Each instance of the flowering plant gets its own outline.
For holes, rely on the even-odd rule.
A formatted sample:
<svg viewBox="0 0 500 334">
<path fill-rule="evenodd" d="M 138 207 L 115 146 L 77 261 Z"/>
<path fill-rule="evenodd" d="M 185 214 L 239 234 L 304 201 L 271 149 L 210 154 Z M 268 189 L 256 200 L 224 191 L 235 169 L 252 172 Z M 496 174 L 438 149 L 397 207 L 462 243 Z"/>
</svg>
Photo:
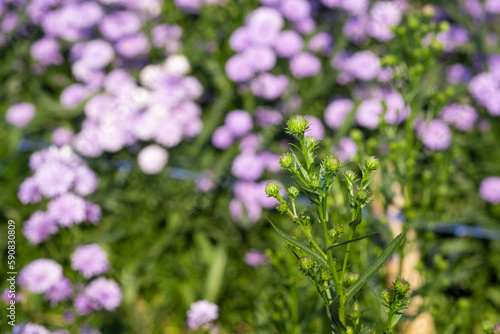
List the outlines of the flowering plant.
<svg viewBox="0 0 500 334">
<path fill-rule="evenodd" d="M 403 241 L 408 229 L 404 231 L 394 239 L 370 267 L 362 274 L 347 273 L 350 249 L 353 243 L 372 236 L 375 232 L 361 236 L 355 236 L 357 226 L 362 223 L 363 215 L 362 209 L 374 198 L 369 193 L 370 175 L 379 168 L 379 161 L 374 157 L 367 158 L 361 166 L 361 181 L 354 171 L 345 171 L 344 178 L 347 188 L 352 221 L 348 223 L 349 231 L 347 240 L 341 241 L 344 225 L 332 225 L 328 215 L 328 200 L 333 184 L 342 166 L 339 160 L 333 156 L 323 159 L 320 164 L 315 163 L 316 157 L 315 152 L 318 147 L 318 141 L 305 133 L 309 130 L 309 122 L 302 116 L 294 116 L 287 123 L 287 133 L 298 137 L 300 146 L 291 145 L 302 154 L 302 161 L 293 150 L 281 156 L 280 162 L 282 167 L 292 173 L 296 178 L 298 187 L 292 186 L 286 190 L 286 197 L 276 183 L 269 182 L 265 189 L 267 195 L 280 201 L 277 208 L 280 213 L 288 215 L 299 227 L 308 242 L 303 242 L 291 236 L 270 222 L 276 230 L 289 244 L 298 259 L 299 270 L 313 281 L 318 292 L 326 305 L 333 333 L 345 333 L 360 329 L 359 316 L 355 303 L 360 291 L 367 282 L 382 266 Z M 383 298 L 389 312 L 389 321 L 387 328 L 390 333 L 399 319 L 401 312 L 408 306 L 408 297 L 409 285 L 398 278 L 394 286 L 396 293 L 384 293 Z M 300 195 L 307 197 L 316 211 L 316 217 L 307 213 L 309 206 L 301 211 L 297 210 L 296 199 Z M 320 223 L 323 240 L 323 248 L 315 239 L 312 228 L 314 222 Z M 336 250 L 345 247 L 343 254 Z M 337 256 L 344 257 L 341 261 L 337 260 Z"/>
</svg>

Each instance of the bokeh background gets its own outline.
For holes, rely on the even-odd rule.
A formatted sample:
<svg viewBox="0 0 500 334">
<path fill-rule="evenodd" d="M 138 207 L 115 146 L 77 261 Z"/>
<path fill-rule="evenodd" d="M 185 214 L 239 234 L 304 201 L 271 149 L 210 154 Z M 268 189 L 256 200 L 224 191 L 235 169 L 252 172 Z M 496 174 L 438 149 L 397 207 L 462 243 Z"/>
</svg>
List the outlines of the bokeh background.
<svg viewBox="0 0 500 334">
<path fill-rule="evenodd" d="M 14 329 L 5 322 L 9 297 L 3 294 L 1 332 L 28 333 L 206 333 L 329 333 L 327 315 L 311 284 L 297 271 L 295 258 L 265 218 L 269 218 L 291 235 L 296 227 L 276 213 L 263 188 L 269 179 L 291 186 L 295 182 L 280 169 L 279 158 L 295 139 L 284 133 L 284 123 L 294 114 L 306 115 L 311 124 L 310 134 L 322 141 L 318 156 L 335 155 L 354 171 L 365 156 L 375 155 L 382 166 L 372 183 L 375 200 L 367 210 L 359 232 L 379 231 L 379 235 L 358 244 L 350 271 L 357 272 L 368 266 L 403 227 L 418 222 L 399 251 L 367 286 L 360 304 L 367 331 L 386 316 L 378 301 L 381 292 L 400 273 L 412 284 L 412 302 L 400 325 L 401 333 L 494 333 L 500 320 L 500 49 L 500 0 L 422 1 L 308 0 L 85 0 L 0 0 L 0 159 L 1 273 L 7 273 L 7 220 L 16 221 L 17 325 Z M 197 328 L 187 313 L 199 300 L 207 300 L 218 308 L 209 328 Z M 349 209 L 341 183 L 333 187 L 332 222 L 348 223 Z M 2 292 L 9 286 L 2 278 Z"/>
</svg>

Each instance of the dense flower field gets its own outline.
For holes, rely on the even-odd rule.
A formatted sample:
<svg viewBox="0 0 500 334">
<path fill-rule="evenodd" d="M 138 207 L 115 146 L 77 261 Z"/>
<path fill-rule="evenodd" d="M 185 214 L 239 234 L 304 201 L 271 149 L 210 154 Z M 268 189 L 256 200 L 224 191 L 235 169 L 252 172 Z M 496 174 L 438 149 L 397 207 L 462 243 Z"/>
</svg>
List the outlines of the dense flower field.
<svg viewBox="0 0 500 334">
<path fill-rule="evenodd" d="M 0 0 L 0 192 L 2 293 L 1 333 L 430 333 L 500 333 L 500 0 L 417 1 L 327 0 Z"/>
</svg>

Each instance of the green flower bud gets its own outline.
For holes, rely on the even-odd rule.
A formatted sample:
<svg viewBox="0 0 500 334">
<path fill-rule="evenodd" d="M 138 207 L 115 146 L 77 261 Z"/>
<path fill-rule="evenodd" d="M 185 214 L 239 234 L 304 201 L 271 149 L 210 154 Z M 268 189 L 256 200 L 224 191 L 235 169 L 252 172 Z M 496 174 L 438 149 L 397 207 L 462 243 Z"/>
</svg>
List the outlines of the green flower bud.
<svg viewBox="0 0 500 334">
<path fill-rule="evenodd" d="M 417 17 L 416 17 L 412 15 L 408 19 L 408 26 L 411 30 L 415 30 L 419 27 L 420 23 Z"/>
<path fill-rule="evenodd" d="M 363 138 L 363 133 L 358 129 L 352 129 L 349 134 L 351 138 L 355 141 L 361 141 Z"/>
<path fill-rule="evenodd" d="M 439 52 L 443 50 L 444 48 L 443 44 L 436 40 L 434 40 L 432 41 L 430 46 L 433 51 L 437 51 Z"/>
<path fill-rule="evenodd" d="M 356 193 L 356 197 L 358 201 L 362 204 L 365 204 L 367 201 L 369 197 L 369 192 L 366 190 L 360 189 L 362 190 L 357 189 L 359 190 Z"/>
<path fill-rule="evenodd" d="M 378 158 L 377 158 L 373 156 L 372 157 L 368 157 L 365 161 L 365 166 L 366 170 L 370 172 L 378 169 L 380 165 Z"/>
<path fill-rule="evenodd" d="M 328 158 L 323 161 L 323 166 L 324 164 L 326 174 L 329 175 L 334 174 L 338 172 L 341 166 L 341 164 L 339 160 L 335 157 L 331 157 L 329 158 Z"/>
<path fill-rule="evenodd" d="M 315 178 L 311 180 L 311 184 L 310 184 L 313 189 L 316 189 L 320 187 L 320 181 L 316 178 Z"/>
<path fill-rule="evenodd" d="M 391 298 L 392 300 L 390 292 L 387 289 L 383 291 L 381 295 L 382 299 L 386 302 L 385 303 L 389 305 L 391 302 Z"/>
<path fill-rule="evenodd" d="M 318 141 L 312 136 L 306 136 L 305 139 L 305 143 L 306 147 L 310 149 L 311 150 L 315 149 L 318 145 Z"/>
<path fill-rule="evenodd" d="M 288 204 L 286 203 L 280 203 L 282 204 L 278 205 L 277 209 L 279 213 L 283 214 L 287 212 L 288 210 Z"/>
<path fill-rule="evenodd" d="M 306 256 L 301 259 L 300 259 L 298 263 L 299 269 L 302 273 L 304 275 L 306 275 L 311 274 L 315 267 L 315 263 L 313 259 L 309 257 Z"/>
<path fill-rule="evenodd" d="M 276 198 L 279 196 L 279 192 L 280 188 L 277 184 L 272 182 L 268 182 L 265 188 L 265 191 L 268 196 L 268 197 L 272 197 Z"/>
<path fill-rule="evenodd" d="M 347 181 L 352 181 L 356 179 L 357 177 L 356 173 L 350 170 L 345 173 L 345 177 Z"/>
<path fill-rule="evenodd" d="M 348 287 L 355 283 L 359 277 L 359 274 L 357 273 L 349 273 L 344 280 L 345 285 Z"/>
<path fill-rule="evenodd" d="M 332 278 L 332 276 L 330 272 L 325 270 L 321 272 L 320 279 L 323 281 L 330 281 Z"/>
<path fill-rule="evenodd" d="M 293 155 L 289 153 L 284 153 L 286 154 L 281 155 L 280 159 L 280 163 L 282 167 L 282 168 L 287 169 L 291 167 L 292 167 L 294 161 L 293 156 Z"/>
<path fill-rule="evenodd" d="M 329 230 L 329 235 L 332 242 L 336 242 L 343 234 L 344 233 L 344 229 L 342 225 L 335 225 L 334 228 Z"/>
<path fill-rule="evenodd" d="M 439 31 L 443 32 L 447 32 L 450 28 L 450 23 L 447 21 L 441 21 L 439 24 Z"/>
<path fill-rule="evenodd" d="M 288 133 L 299 136 L 304 134 L 306 131 L 308 127 L 308 122 L 304 117 L 300 115 L 296 115 L 289 119 L 287 123 L 287 129 Z"/>
<path fill-rule="evenodd" d="M 296 187 L 292 186 L 287 189 L 288 197 L 292 200 L 296 198 L 299 194 L 299 190 Z"/>
<path fill-rule="evenodd" d="M 349 315 L 350 315 L 350 316 L 354 321 L 355 323 L 356 319 L 358 319 L 360 315 L 360 314 L 358 310 L 352 310 Z"/>
<path fill-rule="evenodd" d="M 390 54 L 385 56 L 381 59 L 381 66 L 396 66 L 398 62 L 397 56 Z"/>
<path fill-rule="evenodd" d="M 394 283 L 394 286 L 395 290 L 400 297 L 402 299 L 409 296 L 410 286 L 408 282 L 404 279 L 400 277 L 398 277 Z"/>
</svg>

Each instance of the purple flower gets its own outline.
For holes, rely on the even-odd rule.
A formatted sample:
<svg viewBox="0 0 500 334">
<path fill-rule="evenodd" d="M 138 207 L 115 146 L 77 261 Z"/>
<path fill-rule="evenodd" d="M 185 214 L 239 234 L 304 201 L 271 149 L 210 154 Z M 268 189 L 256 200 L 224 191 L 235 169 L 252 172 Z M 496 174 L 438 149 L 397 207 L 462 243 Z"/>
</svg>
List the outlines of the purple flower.
<svg viewBox="0 0 500 334">
<path fill-rule="evenodd" d="M 25 103 L 20 103 L 12 105 L 7 111 L 5 118 L 7 122 L 17 127 L 22 127 L 26 126 L 35 115 L 35 109 L 33 105 L 29 103 L 23 102 Z"/>
<path fill-rule="evenodd" d="M 51 307 L 55 307 L 58 303 L 66 300 L 71 297 L 73 291 L 71 283 L 66 277 L 62 277 L 60 281 L 47 290 L 44 295 L 44 299 L 50 301 Z"/>
<path fill-rule="evenodd" d="M 357 110 L 356 115 L 356 120 L 358 124 L 362 126 L 371 130 L 376 129 L 380 121 L 380 116 L 383 112 L 382 104 L 380 100 L 376 98 L 372 98 L 364 101 L 360 104 Z"/>
<path fill-rule="evenodd" d="M 132 12 L 124 11 L 120 11 L 111 14 L 103 18 L 101 22 L 99 27 L 101 32 L 108 40 L 115 41 L 120 39 L 125 36 L 130 35 L 136 33 L 140 30 L 141 26 L 141 22 L 139 16 Z"/>
<path fill-rule="evenodd" d="M 246 49 L 242 55 L 247 59 L 249 65 L 253 68 L 255 72 L 262 71 L 266 71 L 270 70 L 275 66 L 276 62 L 276 55 L 270 47 L 266 46 L 259 46 L 255 47 L 250 47 Z"/>
<path fill-rule="evenodd" d="M 399 25 L 402 17 L 402 11 L 395 2 L 389 1 L 379 1 L 374 4 L 371 9 L 370 14 L 370 19 L 369 27 L 367 30 L 368 33 L 375 38 L 381 41 L 386 41 L 394 37 L 394 35 L 390 29 L 391 26 Z"/>
<path fill-rule="evenodd" d="M 12 333 L 15 334 L 51 334 L 51 332 L 44 327 L 36 324 L 30 323 L 25 323 L 27 324 L 19 325 L 19 332 L 17 329 Z"/>
<path fill-rule="evenodd" d="M 95 173 L 91 169 L 84 165 L 82 165 L 75 169 L 74 191 L 78 194 L 82 196 L 86 196 L 94 192 L 97 188 L 99 181 Z"/>
<path fill-rule="evenodd" d="M 175 5 L 180 9 L 185 12 L 193 14 L 197 13 L 200 9 L 202 0 L 174 0 Z"/>
<path fill-rule="evenodd" d="M 263 174 L 265 167 L 264 162 L 260 159 L 254 153 L 248 152 L 243 152 L 234 159 L 232 166 L 232 173 L 237 177 L 243 180 L 250 181 L 254 181 L 258 179 Z"/>
<path fill-rule="evenodd" d="M 101 218 L 102 214 L 100 207 L 98 205 L 87 201 L 86 203 L 85 212 L 86 216 L 85 220 L 90 222 L 94 224 L 97 224 Z"/>
<path fill-rule="evenodd" d="M 31 244 L 37 244 L 48 239 L 52 235 L 58 233 L 58 228 L 53 218 L 49 216 L 46 212 L 36 211 L 31 216 L 28 220 L 24 222 L 23 229 L 23 233 L 25 237 L 29 240 Z"/>
<path fill-rule="evenodd" d="M 226 126 L 222 126 L 217 128 L 214 132 L 212 136 L 212 145 L 217 148 L 222 150 L 226 149 L 231 146 L 234 142 L 235 141 L 235 137 L 230 128 Z"/>
<path fill-rule="evenodd" d="M 311 54 L 307 52 L 303 52 L 293 56 L 290 62 L 290 69 L 294 77 L 299 79 L 301 78 L 310 77 L 316 75 L 321 69 L 321 63 L 318 58 Z"/>
<path fill-rule="evenodd" d="M 344 98 L 336 99 L 329 103 L 324 113 L 324 120 L 327 126 L 332 129 L 336 129 L 340 127 L 344 122 L 346 118 L 349 113 L 353 108 L 354 104 L 351 99 Z"/>
<path fill-rule="evenodd" d="M 368 8 L 369 2 L 368 0 L 341 0 L 341 7 L 345 10 L 354 15 L 361 15 L 366 13 Z"/>
<path fill-rule="evenodd" d="M 284 24 L 284 20 L 281 14 L 275 9 L 267 7 L 260 7 L 247 16 L 246 21 L 246 25 L 249 30 L 249 34 L 252 38 L 254 43 L 268 45 L 272 44 L 277 37 Z"/>
<path fill-rule="evenodd" d="M 62 227 L 68 227 L 74 224 L 78 224 L 84 221 L 86 216 L 85 213 L 85 200 L 78 196 L 71 193 L 66 193 L 52 200 L 48 205 L 48 214 Z"/>
<path fill-rule="evenodd" d="M 301 51 L 303 47 L 303 41 L 301 36 L 296 32 L 292 30 L 286 30 L 281 32 L 274 42 L 274 47 L 277 53 L 281 57 L 291 57 Z"/>
<path fill-rule="evenodd" d="M 44 38 L 37 41 L 32 45 L 30 50 L 31 56 L 37 60 L 40 64 L 45 66 L 50 65 L 57 65 L 63 62 L 63 58 L 60 52 L 59 45 L 55 39 L 51 38 Z"/>
<path fill-rule="evenodd" d="M 498 0 L 486 0 L 485 4 L 485 8 L 487 12 L 494 14 L 496 14 L 500 13 L 500 1 Z"/>
<path fill-rule="evenodd" d="M 456 25 L 451 25 L 450 29 L 444 32 L 440 32 L 436 35 L 436 39 L 444 45 L 444 51 L 450 52 L 469 41 L 469 35 L 468 31 L 464 28 Z"/>
<path fill-rule="evenodd" d="M 93 40 L 86 43 L 82 52 L 81 59 L 80 61 L 84 63 L 88 68 L 96 69 L 100 69 L 106 66 L 110 63 L 114 56 L 114 51 L 112 46 L 107 42 L 103 40 Z"/>
<path fill-rule="evenodd" d="M 100 309 L 100 306 L 98 302 L 93 300 L 88 296 L 84 294 L 79 294 L 74 300 L 74 306 L 78 314 L 83 315 L 87 315 L 96 310 Z"/>
<path fill-rule="evenodd" d="M 311 9 L 309 2 L 305 0 L 281 0 L 280 9 L 283 15 L 289 20 L 293 22 L 297 22 L 305 19 L 309 17 Z"/>
<path fill-rule="evenodd" d="M 310 17 L 309 17 L 296 22 L 295 21 L 293 25 L 296 30 L 300 33 L 306 35 L 312 34 L 316 29 L 316 21 Z"/>
<path fill-rule="evenodd" d="M 253 42 L 248 30 L 246 27 L 241 27 L 237 29 L 231 34 L 229 41 L 229 44 L 232 49 L 237 52 L 241 52 L 251 46 Z"/>
<path fill-rule="evenodd" d="M 250 134 L 244 137 L 243 137 L 240 143 L 239 148 L 241 152 L 256 152 L 262 143 L 262 136 L 259 134 Z"/>
<path fill-rule="evenodd" d="M 268 259 L 264 253 L 258 250 L 254 249 L 250 249 L 244 256 L 244 262 L 248 265 L 252 267 L 258 267 L 263 265 L 267 263 Z"/>
<path fill-rule="evenodd" d="M 141 150 L 138 155 L 138 162 L 141 169 L 144 173 L 149 174 L 156 174 L 160 173 L 163 169 L 168 160 L 168 152 L 160 146 L 156 145 L 149 145 Z"/>
<path fill-rule="evenodd" d="M 489 203 L 496 204 L 500 203 L 500 177 L 493 176 L 495 177 L 488 177 L 483 180 L 480 185 L 479 189 L 479 193 L 481 197 Z"/>
<path fill-rule="evenodd" d="M 380 60 L 373 52 L 369 51 L 362 51 L 354 54 L 348 59 L 345 68 L 350 74 L 359 79 L 365 81 L 369 81 L 375 79 L 378 75 L 381 69 L 380 64 Z"/>
<path fill-rule="evenodd" d="M 323 124 L 320 119 L 317 118 L 313 116 L 305 116 L 305 117 L 309 123 L 309 129 L 305 134 L 306 136 L 310 136 L 309 135 L 313 137 L 317 140 L 321 140 L 324 136 L 325 132 Z"/>
<path fill-rule="evenodd" d="M 381 99 L 385 102 L 387 109 L 384 116 L 387 123 L 392 124 L 399 124 L 409 116 L 410 112 L 410 107 L 405 105 L 404 101 L 401 95 L 394 89 L 384 90 L 381 93 Z"/>
<path fill-rule="evenodd" d="M 281 113 L 277 111 L 264 107 L 259 107 L 254 111 L 256 122 L 259 126 L 263 128 L 267 128 L 274 125 L 279 125 L 283 122 L 283 117 Z"/>
<path fill-rule="evenodd" d="M 71 109 L 74 108 L 91 94 L 89 88 L 81 84 L 72 84 L 64 89 L 60 97 L 60 102 L 63 107 L 67 109 Z"/>
<path fill-rule="evenodd" d="M 205 170 L 201 175 L 196 181 L 196 188 L 202 192 L 207 192 L 213 190 L 216 186 L 216 185 L 213 179 L 213 176 L 210 170 Z"/>
<path fill-rule="evenodd" d="M 366 28 L 368 24 L 368 17 L 364 16 L 353 16 L 349 18 L 343 26 L 342 33 L 350 38 L 353 42 L 358 43 L 363 42 L 366 38 Z"/>
<path fill-rule="evenodd" d="M 73 138 L 73 132 L 68 129 L 62 127 L 58 127 L 60 128 L 55 129 L 52 134 L 52 140 L 53 144 L 59 147 L 70 144 Z"/>
<path fill-rule="evenodd" d="M 123 69 L 116 69 L 108 73 L 108 74 L 104 80 L 104 86 L 106 91 L 112 93 L 118 93 L 123 89 L 129 87 L 135 87 L 136 83 L 133 77 Z"/>
<path fill-rule="evenodd" d="M 238 137 L 242 136 L 246 134 L 251 130 L 253 126 L 253 122 L 250 114 L 243 110 L 233 110 L 226 115 L 225 120 L 225 125 L 231 132 L 234 136 Z"/>
<path fill-rule="evenodd" d="M 113 280 L 100 277 L 91 282 L 85 289 L 84 294 L 89 297 L 92 301 L 96 303 L 101 307 L 109 311 L 113 310 L 121 304 L 122 297 L 122 293 L 120 288 L 118 284 Z"/>
<path fill-rule="evenodd" d="M 428 148 L 432 150 L 443 150 L 447 149 L 450 145 L 451 141 L 451 132 L 447 124 L 440 120 L 436 119 L 431 121 L 428 125 L 423 124 L 417 130 L 419 136 L 422 140 L 423 144 Z"/>
<path fill-rule="evenodd" d="M 228 78 L 235 82 L 242 82 L 247 81 L 252 78 L 255 72 L 254 68 L 250 62 L 249 57 L 247 57 L 242 54 L 237 54 L 228 59 L 225 66 L 225 70 Z"/>
<path fill-rule="evenodd" d="M 72 186 L 75 176 L 73 170 L 64 164 L 56 161 L 50 161 L 50 162 L 43 164 L 37 171 L 34 176 L 38 186 L 39 192 L 46 197 L 52 197 L 67 192 Z"/>
<path fill-rule="evenodd" d="M 327 56 L 331 52 L 333 43 L 332 37 L 327 33 L 325 32 L 321 32 L 317 34 L 309 41 L 308 48 L 311 52 L 321 52 L 322 55 Z"/>
<path fill-rule="evenodd" d="M 99 245 L 94 243 L 94 244 L 79 246 L 71 256 L 71 260 L 72 264 L 71 266 L 73 270 L 78 271 L 83 274 L 84 277 L 88 279 L 93 276 L 102 274 L 107 272 L 110 268 L 106 253 L 102 249 Z"/>
<path fill-rule="evenodd" d="M 136 33 L 138 34 L 128 36 L 121 39 L 115 44 L 116 51 L 122 56 L 126 58 L 134 58 L 142 54 L 147 54 L 150 50 L 150 45 L 148 40 L 146 36 L 142 33 Z"/>
<path fill-rule="evenodd" d="M 275 76 L 271 74 L 267 73 L 262 73 L 251 81 L 251 90 L 254 95 L 262 98 L 268 100 L 272 100 L 276 99 L 282 95 L 285 91 L 288 85 L 288 78 L 284 75 Z"/>
<path fill-rule="evenodd" d="M 34 177 L 30 177 L 26 179 L 25 179 L 21 185 L 20 186 L 18 193 L 18 197 L 21 202 L 21 203 L 25 204 L 32 203 L 37 203 L 41 201 L 42 197 L 38 189 L 38 186 L 35 178 Z"/>
<path fill-rule="evenodd" d="M 196 330 L 205 325 L 219 318 L 219 309 L 217 305 L 209 302 L 205 300 L 201 300 L 191 304 L 190 309 L 187 313 L 188 320 L 187 321 L 188 325 L 191 330 Z"/>
<path fill-rule="evenodd" d="M 346 162 L 351 160 L 356 156 L 358 149 L 356 143 L 349 137 L 342 137 L 340 140 L 338 148 L 336 150 L 337 156 L 341 162 Z"/>
<path fill-rule="evenodd" d="M 454 64 L 450 66 L 449 66 L 447 70 L 447 81 L 451 84 L 467 83 L 471 78 L 472 77 L 471 72 L 469 68 L 462 64 Z"/>
<path fill-rule="evenodd" d="M 56 262 L 50 259 L 43 258 L 35 260 L 23 268 L 19 274 L 18 281 L 19 284 L 34 293 L 45 293 L 53 286 L 59 282 L 63 277 L 62 270 L 62 266 Z"/>
<path fill-rule="evenodd" d="M 453 103 L 442 108 L 439 115 L 441 119 L 442 119 L 449 124 L 454 125 L 458 129 L 462 131 L 468 131 L 472 129 L 474 125 L 478 118 L 478 116 L 474 108 L 468 105 L 462 105 Z"/>
</svg>

